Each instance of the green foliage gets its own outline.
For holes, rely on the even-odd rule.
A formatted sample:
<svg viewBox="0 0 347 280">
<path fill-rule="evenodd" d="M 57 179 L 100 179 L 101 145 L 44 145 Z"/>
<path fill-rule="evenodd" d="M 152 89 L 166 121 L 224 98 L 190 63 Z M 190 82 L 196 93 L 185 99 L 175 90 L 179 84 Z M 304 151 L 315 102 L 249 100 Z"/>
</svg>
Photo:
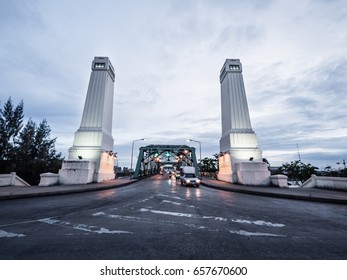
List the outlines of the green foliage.
<svg viewBox="0 0 347 280">
<path fill-rule="evenodd" d="M 340 169 L 339 171 L 339 175 L 337 176 L 343 177 L 347 177 L 347 170 L 345 167 L 344 169 Z"/>
<path fill-rule="evenodd" d="M 201 160 L 200 166 L 200 170 L 203 172 L 216 172 L 218 169 L 218 164 L 217 159 L 216 159 L 205 157 L 205 158 Z"/>
<path fill-rule="evenodd" d="M 299 160 L 295 161 L 293 161 L 289 163 L 285 163 L 279 168 L 280 172 L 288 176 L 289 180 L 291 180 L 303 182 L 307 180 L 311 177 L 312 174 L 316 174 L 316 170 L 318 170 L 318 168 L 310 164 L 306 164 L 302 162 Z"/>
<path fill-rule="evenodd" d="M 15 173 L 29 183 L 35 185 L 39 183 L 41 173 L 50 172 L 57 172 L 60 167 L 62 158 L 60 153 L 56 154 L 55 145 L 56 138 L 50 139 L 51 130 L 45 119 L 37 125 L 30 118 L 23 128 L 23 101 L 17 107 L 13 107 L 11 99 L 4 104 L 4 109 L 0 111 L 0 173 L 17 172 Z"/>
<path fill-rule="evenodd" d="M 22 127 L 23 119 L 24 118 L 23 111 L 23 104 L 22 100 L 15 108 L 10 97 L 4 105 L 3 109 L 0 108 L 0 158 L 1 162 L 10 160 L 14 154 L 14 146 L 18 135 Z"/>
<path fill-rule="evenodd" d="M 325 170 L 321 171 L 319 175 L 323 176 L 336 177 L 347 177 L 347 169 L 346 167 L 337 169 L 330 167 L 332 166 L 327 165 L 324 169 Z"/>
</svg>

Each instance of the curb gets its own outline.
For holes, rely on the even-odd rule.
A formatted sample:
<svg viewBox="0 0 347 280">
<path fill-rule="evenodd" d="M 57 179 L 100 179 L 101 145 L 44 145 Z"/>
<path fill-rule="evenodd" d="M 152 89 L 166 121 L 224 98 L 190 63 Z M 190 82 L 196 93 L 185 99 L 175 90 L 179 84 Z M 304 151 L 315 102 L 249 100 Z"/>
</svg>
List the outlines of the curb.
<svg viewBox="0 0 347 280">
<path fill-rule="evenodd" d="M 0 195 L 0 200 L 5 200 L 16 199 L 27 198 L 40 197 L 49 196 L 60 195 L 78 193 L 89 192 L 117 188 L 127 186 L 138 181 L 137 179 L 135 180 L 129 180 L 129 182 L 125 182 L 121 184 L 117 185 L 98 186 L 75 189 L 58 190 L 54 191 L 32 193 L 20 194 L 12 194 L 1 196 Z"/>
<path fill-rule="evenodd" d="M 226 191 L 246 194 L 278 198 L 299 200 L 303 201 L 320 202 L 331 203 L 338 204 L 347 205 L 347 200 L 328 197 L 318 196 L 312 196 L 309 192 L 309 195 L 302 195 L 282 193 L 269 192 L 265 192 L 253 190 L 236 188 L 230 188 L 207 183 L 203 181 L 200 184 L 206 187 Z M 49 196 L 69 194 L 78 193 L 88 192 L 111 189 L 123 187 L 139 181 L 141 179 L 133 179 L 126 182 L 116 185 L 97 186 L 89 187 L 85 187 L 73 189 L 68 189 L 52 191 L 32 193 L 12 194 L 0 196 L 0 201 L 3 200 L 29 198 Z"/>
<path fill-rule="evenodd" d="M 226 191 L 254 195 L 270 197 L 279 198 L 290 199 L 307 201 L 318 202 L 323 202 L 330 203 L 347 205 L 347 200 L 343 199 L 339 199 L 326 197 L 318 196 L 311 196 L 311 193 L 309 196 L 301 195 L 290 194 L 280 193 L 265 192 L 250 190 L 245 189 L 241 189 L 229 188 L 221 186 L 217 186 L 212 184 L 206 183 L 202 181 L 201 184 L 207 187 Z"/>
</svg>

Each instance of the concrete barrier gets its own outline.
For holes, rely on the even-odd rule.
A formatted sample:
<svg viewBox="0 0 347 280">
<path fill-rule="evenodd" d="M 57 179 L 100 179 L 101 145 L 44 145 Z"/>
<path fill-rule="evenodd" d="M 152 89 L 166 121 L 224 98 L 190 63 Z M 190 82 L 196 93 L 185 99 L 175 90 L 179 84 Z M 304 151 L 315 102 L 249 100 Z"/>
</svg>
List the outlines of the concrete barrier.
<svg viewBox="0 0 347 280">
<path fill-rule="evenodd" d="M 278 175 L 274 175 L 270 176 L 271 184 L 278 187 L 288 187 L 288 177 L 286 175 L 282 175 L 280 174 Z"/>
<path fill-rule="evenodd" d="M 246 161 L 244 162 L 239 162 L 235 164 L 237 177 L 237 181 L 239 184 L 246 185 L 270 185 L 270 172 L 267 167 L 267 164 L 263 162 Z"/>
<path fill-rule="evenodd" d="M 12 172 L 8 174 L 0 174 L 0 186 L 30 186 L 30 184 L 29 184 L 25 181 L 16 175 L 16 172 Z"/>
<path fill-rule="evenodd" d="M 39 186 L 49 186 L 58 185 L 59 179 L 59 174 L 51 173 L 42 173 L 44 174 L 40 174 L 40 181 Z"/>
<path fill-rule="evenodd" d="M 310 179 L 309 179 L 303 183 L 302 188 L 312 188 L 314 187 L 327 189 L 342 190 L 347 190 L 347 178 L 343 177 L 332 177 L 322 176 L 312 175 Z"/>
<path fill-rule="evenodd" d="M 87 184 L 93 182 L 94 173 L 95 167 L 95 162 L 86 160 L 64 160 L 62 166 L 62 167 L 59 171 L 59 184 L 65 185 L 82 184 Z"/>
</svg>

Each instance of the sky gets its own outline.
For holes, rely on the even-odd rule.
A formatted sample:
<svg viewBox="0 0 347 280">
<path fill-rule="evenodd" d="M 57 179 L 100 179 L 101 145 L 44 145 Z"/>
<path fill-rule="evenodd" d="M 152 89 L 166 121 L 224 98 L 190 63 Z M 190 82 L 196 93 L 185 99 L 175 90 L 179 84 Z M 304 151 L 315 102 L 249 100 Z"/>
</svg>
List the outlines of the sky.
<svg viewBox="0 0 347 280">
<path fill-rule="evenodd" d="M 146 138 L 147 142 L 135 142 L 135 155 L 140 146 L 154 144 L 186 144 L 194 146 L 199 150 L 197 143 L 185 141 L 190 138 L 201 142 L 202 157 L 210 157 L 219 152 L 219 140 L 221 136 L 221 113 L 219 72 L 227 58 L 239 58 L 243 66 L 243 74 L 252 126 L 257 135 L 259 147 L 272 166 L 299 159 L 299 153 L 302 161 L 323 168 L 330 164 L 334 169 L 342 166 L 336 164 L 347 157 L 347 0 L 293 0 L 289 1 L 221 0 L 202 1 L 164 0 L 123 1 L 105 0 L 92 1 L 88 0 L 0 0 L 0 108 L 10 96 L 14 104 L 24 101 L 25 120 L 30 118 L 38 123 L 45 118 L 52 129 L 51 138 L 56 137 L 56 150 L 66 157 L 72 144 L 75 131 L 79 128 L 91 70 L 91 62 L 95 56 L 106 56 L 110 58 L 116 73 L 112 133 L 114 137 L 119 166 L 130 166 L 132 140 Z"/>
</svg>

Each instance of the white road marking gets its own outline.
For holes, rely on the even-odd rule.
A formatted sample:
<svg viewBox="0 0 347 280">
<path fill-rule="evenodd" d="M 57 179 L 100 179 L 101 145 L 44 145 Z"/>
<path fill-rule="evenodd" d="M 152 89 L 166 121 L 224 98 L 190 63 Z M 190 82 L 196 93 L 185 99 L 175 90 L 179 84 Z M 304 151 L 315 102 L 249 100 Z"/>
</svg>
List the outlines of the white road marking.
<svg viewBox="0 0 347 280">
<path fill-rule="evenodd" d="M 4 238 L 7 237 L 5 238 L 14 237 L 23 237 L 26 235 L 22 234 L 18 234 L 10 232 L 7 232 L 3 230 L 0 230 L 0 238 Z"/>
<path fill-rule="evenodd" d="M 75 229 L 90 232 L 101 234 L 105 234 L 103 233 L 110 234 L 122 234 L 124 233 L 133 234 L 132 232 L 117 230 L 111 230 L 101 227 L 101 228 L 97 230 L 94 230 L 92 229 L 97 227 L 93 226 L 89 226 L 84 224 L 80 224 L 72 227 Z"/>
<path fill-rule="evenodd" d="M 255 221 L 239 219 L 233 220 L 235 219 L 231 219 L 220 217 L 208 216 L 204 216 L 201 218 L 206 219 L 213 219 L 217 221 L 222 221 L 227 222 L 228 220 L 231 222 L 238 223 L 253 224 L 261 226 L 276 227 L 282 227 L 286 226 L 284 224 L 274 223 L 269 222 L 260 220 Z"/>
<path fill-rule="evenodd" d="M 201 217 L 197 215 L 184 213 L 177 212 L 173 212 L 154 210 L 145 208 L 141 208 L 140 211 L 143 212 L 151 212 L 151 213 L 167 215 L 182 217 L 187 217 L 191 218 L 191 217 L 207 219 L 213 219 L 217 221 L 221 221 L 226 222 L 228 221 L 236 223 L 241 223 L 252 224 L 260 226 L 277 227 L 284 227 L 285 225 L 283 224 L 273 223 L 259 220 L 255 221 L 237 219 L 237 220 L 220 217 L 209 216 L 205 216 Z"/>
<path fill-rule="evenodd" d="M 92 214 L 92 216 L 104 216 L 107 214 L 104 212 L 99 212 Z"/>
<path fill-rule="evenodd" d="M 182 205 L 182 203 L 170 201 L 168 200 L 164 200 L 160 203 L 170 203 L 174 205 Z"/>
<path fill-rule="evenodd" d="M 261 226 L 276 227 L 282 227 L 286 226 L 284 224 L 274 223 L 264 221 L 260 220 L 255 221 L 245 220 L 238 219 L 236 220 L 231 219 L 232 222 L 239 223 L 253 224 Z"/>
<path fill-rule="evenodd" d="M 59 220 L 57 220 L 50 218 L 44 218 L 46 219 L 41 219 L 37 221 L 42 222 L 44 223 L 53 225 L 54 224 L 58 224 L 58 223 L 66 225 L 70 225 L 70 223 L 68 222 L 63 222 Z"/>
<path fill-rule="evenodd" d="M 157 210 L 153 210 L 145 208 L 141 208 L 140 211 L 143 212 L 151 212 L 151 213 L 167 215 L 181 217 L 192 217 L 195 215 L 191 214 L 175 212 L 161 211 Z"/>
<path fill-rule="evenodd" d="M 117 219 L 115 218 L 117 218 L 125 220 L 130 220 L 135 221 L 133 220 L 142 221 L 152 221 L 151 219 L 143 218 L 132 216 L 125 216 L 121 215 L 107 214 L 104 212 L 98 212 L 91 215 L 94 216 L 103 216 L 107 218 Z"/>
<path fill-rule="evenodd" d="M 155 197 L 153 196 L 149 196 L 151 197 L 145 198 L 144 199 L 137 201 L 140 202 L 145 202 Z"/>
<path fill-rule="evenodd" d="M 171 216 L 192 218 L 203 219 L 212 219 L 218 221 L 226 222 L 228 221 L 236 223 L 251 224 L 259 226 L 276 227 L 284 227 L 284 224 L 273 223 L 265 221 L 259 220 L 254 221 L 241 219 L 235 219 L 237 220 L 222 217 L 212 216 L 201 216 L 193 214 L 155 210 L 147 208 L 142 208 L 138 210 L 141 212 L 146 212 L 163 215 L 167 215 Z M 153 220 L 149 218 L 142 218 L 134 216 L 128 216 L 107 214 L 104 212 L 97 212 L 91 215 L 94 216 L 103 216 L 109 218 L 116 218 L 141 222 L 149 222 L 158 221 L 154 218 Z M 287 235 L 274 234 L 270 233 L 258 232 L 251 232 L 243 230 L 236 231 L 226 230 L 231 233 L 244 236 L 273 237 L 284 237 Z M 221 230 L 217 228 L 210 228 L 205 226 L 193 224 L 185 223 L 178 223 L 173 221 L 167 220 L 158 222 L 173 224 L 179 224 L 186 227 L 195 229 L 199 230 L 216 231 Z M 92 229 L 81 226 L 77 229 L 89 231 Z M 101 233 L 94 230 L 93 232 Z M 173 201 L 169 201 L 166 203 L 170 203 Z"/>
<path fill-rule="evenodd" d="M 257 232 L 251 232 L 243 230 L 233 231 L 229 230 L 230 233 L 235 234 L 246 236 L 271 237 L 285 237 L 286 235 L 273 234 L 269 233 Z M 199 217 L 199 216 L 191 214 L 165 211 L 153 210 L 145 208 L 141 208 L 140 211 L 143 212 L 150 212 L 156 214 L 160 214 L 173 216 L 184 217 Z M 142 218 L 135 217 L 131 216 L 113 215 L 109 215 L 104 212 L 98 212 L 93 214 L 93 216 L 104 216 L 110 218 L 132 219 L 133 220 L 142 220 Z M 215 231 L 219 231 L 219 229 L 212 229 L 208 227 L 200 225 L 183 223 L 183 224 L 177 223 L 183 226 L 200 230 Z M 269 222 L 259 221 L 238 220 L 232 221 L 242 223 L 261 225 L 270 226 L 277 226 L 277 224 L 273 224 Z M 210 216 L 203 216 L 204 219 L 213 219 L 219 221 L 227 221 L 228 219 L 226 218 Z M 178 224 L 172 221 L 159 221 L 162 222 L 176 224 Z M 80 228 L 78 229 L 85 230 L 84 228 Z"/>
<path fill-rule="evenodd" d="M 165 195 L 163 194 L 157 194 L 157 196 L 165 197 L 170 198 L 176 199 L 179 200 L 184 200 L 184 201 L 186 200 L 180 197 L 174 196 Z"/>
<path fill-rule="evenodd" d="M 219 221 L 225 221 L 225 222 L 229 219 L 220 217 L 208 216 L 204 216 L 201 218 L 206 219 L 213 219 Z"/>
<path fill-rule="evenodd" d="M 286 226 L 284 224 L 274 223 L 264 221 L 258 220 L 260 221 L 254 221 L 253 223 L 257 225 L 265 226 L 276 227 L 282 227 Z"/>
<path fill-rule="evenodd" d="M 230 233 L 235 234 L 246 236 L 261 236 L 278 237 L 286 237 L 286 235 L 282 235 L 266 233 L 258 232 L 250 232 L 242 230 L 238 231 L 229 231 Z"/>
<path fill-rule="evenodd" d="M 44 218 L 46 219 L 41 219 L 37 221 L 52 225 L 57 225 L 69 227 L 78 230 L 90 232 L 101 234 L 105 233 L 110 234 L 123 234 L 121 233 L 133 234 L 133 232 L 117 230 L 111 230 L 104 228 L 103 227 L 99 228 L 95 226 L 90 226 L 83 224 L 74 225 L 69 222 L 63 221 L 58 220 L 50 218 Z M 104 213 L 102 212 L 97 212 L 100 213 Z"/>
</svg>

